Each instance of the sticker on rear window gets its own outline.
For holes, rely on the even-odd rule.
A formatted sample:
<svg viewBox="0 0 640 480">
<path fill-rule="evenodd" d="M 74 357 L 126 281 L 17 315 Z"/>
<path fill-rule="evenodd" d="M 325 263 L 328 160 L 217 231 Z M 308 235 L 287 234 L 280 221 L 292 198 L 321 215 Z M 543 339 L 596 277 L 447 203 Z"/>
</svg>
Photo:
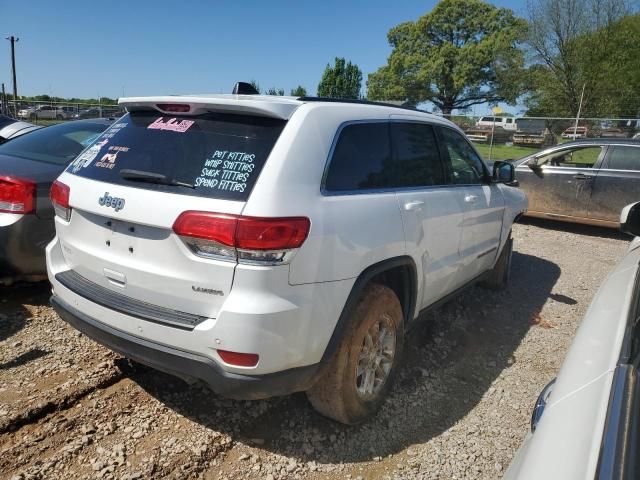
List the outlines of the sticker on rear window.
<svg viewBox="0 0 640 480">
<path fill-rule="evenodd" d="M 128 125 L 126 122 L 118 122 L 120 123 L 116 123 L 104 133 L 101 137 L 101 138 L 106 139 L 110 139 L 114 137 L 117 133 Z"/>
<path fill-rule="evenodd" d="M 164 117 L 160 117 L 157 119 L 147 127 L 148 129 L 167 130 L 182 133 L 186 132 L 196 121 L 190 120 L 184 120 L 178 121 L 177 118 L 171 118 L 166 121 L 167 122 L 163 121 Z"/>
<path fill-rule="evenodd" d="M 196 178 L 194 183 L 196 187 L 206 187 L 218 190 L 227 191 L 244 192 L 247 187 L 247 183 L 255 167 L 254 160 L 256 154 L 244 152 L 233 152 L 220 150 L 216 150 L 211 156 L 206 159 L 200 176 Z"/>
<path fill-rule="evenodd" d="M 77 157 L 74 161 L 71 166 L 71 171 L 74 173 L 78 172 L 81 168 L 86 168 L 98 155 L 103 147 L 108 143 L 108 139 L 103 139 L 90 147 Z"/>
<path fill-rule="evenodd" d="M 129 148 L 128 147 L 114 146 L 109 146 L 107 154 L 106 152 L 99 161 L 95 163 L 95 166 L 99 168 L 105 168 L 112 169 L 115 167 L 116 161 L 118 154 L 128 152 Z"/>
</svg>

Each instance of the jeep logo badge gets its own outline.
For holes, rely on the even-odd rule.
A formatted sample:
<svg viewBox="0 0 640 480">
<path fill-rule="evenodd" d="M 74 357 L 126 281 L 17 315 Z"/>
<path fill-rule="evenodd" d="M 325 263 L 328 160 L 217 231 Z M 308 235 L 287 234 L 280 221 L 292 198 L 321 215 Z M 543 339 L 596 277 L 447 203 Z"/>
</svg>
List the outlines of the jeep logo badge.
<svg viewBox="0 0 640 480">
<path fill-rule="evenodd" d="M 119 198 L 110 196 L 108 192 L 105 192 L 104 196 L 100 197 L 98 201 L 101 206 L 104 206 L 114 208 L 116 212 L 121 210 L 125 204 L 125 198 Z"/>
</svg>

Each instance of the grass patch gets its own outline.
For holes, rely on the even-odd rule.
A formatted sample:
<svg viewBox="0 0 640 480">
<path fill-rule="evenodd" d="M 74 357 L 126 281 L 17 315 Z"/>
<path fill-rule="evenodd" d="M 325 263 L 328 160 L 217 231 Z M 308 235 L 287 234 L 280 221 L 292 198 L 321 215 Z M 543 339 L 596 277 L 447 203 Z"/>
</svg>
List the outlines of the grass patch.
<svg viewBox="0 0 640 480">
<path fill-rule="evenodd" d="M 483 158 L 488 161 L 514 159 L 518 159 L 536 152 L 539 149 L 531 147 L 509 146 L 502 144 L 494 144 L 491 154 L 491 158 L 489 158 L 490 146 L 483 144 L 474 144 L 476 148 Z"/>
</svg>

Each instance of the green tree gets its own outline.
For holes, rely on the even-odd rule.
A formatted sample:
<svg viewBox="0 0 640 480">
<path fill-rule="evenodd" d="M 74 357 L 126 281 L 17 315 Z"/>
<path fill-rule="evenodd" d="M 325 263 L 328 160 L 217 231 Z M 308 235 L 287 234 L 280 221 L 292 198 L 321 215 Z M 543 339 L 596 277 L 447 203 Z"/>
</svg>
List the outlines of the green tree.
<svg viewBox="0 0 640 480">
<path fill-rule="evenodd" d="M 260 85 L 259 84 L 256 80 L 252 79 L 249 83 L 253 86 L 258 93 L 261 93 Z"/>
<path fill-rule="evenodd" d="M 272 87 L 266 91 L 266 95 L 283 96 L 284 96 L 284 89 L 277 89 L 274 87 Z"/>
<path fill-rule="evenodd" d="M 388 40 L 393 49 L 386 65 L 368 77 L 368 98 L 375 100 L 405 100 L 415 105 L 427 101 L 431 102 L 445 114 L 450 114 L 453 109 L 465 109 L 471 106 L 486 103 L 493 104 L 504 101 L 513 105 L 526 88 L 521 76 L 524 66 L 524 54 L 520 42 L 524 40 L 527 26 L 525 20 L 515 17 L 511 9 L 497 8 L 480 0 L 441 0 L 433 10 L 416 21 L 403 23 L 391 29 L 388 34 Z"/>
<path fill-rule="evenodd" d="M 305 88 L 303 86 L 299 85 L 295 88 L 291 90 L 291 96 L 300 97 L 302 97 L 307 96 L 307 92 Z"/>
<path fill-rule="evenodd" d="M 587 116 L 620 115 L 625 105 L 630 106 L 629 100 L 638 99 L 637 88 L 640 69 L 638 42 L 631 40 L 638 37 L 638 15 L 625 17 L 628 7 L 625 0 L 587 0 L 580 2 L 569 0 L 538 0 L 530 5 L 528 41 L 531 48 L 534 63 L 529 70 L 529 82 L 533 91 L 525 102 L 531 114 L 557 116 L 576 116 L 584 88 L 582 111 Z M 637 115 L 637 104 L 631 115 Z"/>
<path fill-rule="evenodd" d="M 362 73 L 358 66 L 341 58 L 336 57 L 334 67 L 327 64 L 321 80 L 318 87 L 318 96 L 326 97 L 352 99 L 356 99 L 360 98 L 360 94 L 362 82 Z"/>
</svg>

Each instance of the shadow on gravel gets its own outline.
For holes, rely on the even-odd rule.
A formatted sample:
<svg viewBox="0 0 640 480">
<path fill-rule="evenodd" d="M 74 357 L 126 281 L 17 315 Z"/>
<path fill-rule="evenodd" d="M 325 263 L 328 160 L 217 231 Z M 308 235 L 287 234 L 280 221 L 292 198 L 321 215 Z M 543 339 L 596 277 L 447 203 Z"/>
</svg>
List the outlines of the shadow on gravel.
<svg viewBox="0 0 640 480">
<path fill-rule="evenodd" d="M 48 282 L 41 282 L 32 284 L 20 284 L 9 287 L 0 287 L 0 342 L 8 339 L 22 329 L 26 324 L 26 320 L 30 314 L 23 304 L 38 305 L 48 305 L 50 287 Z"/>
<path fill-rule="evenodd" d="M 475 287 L 430 314 L 408 334 L 403 365 L 390 397 L 376 417 L 362 426 L 348 427 L 328 420 L 313 411 L 303 393 L 259 402 L 243 402 L 222 399 L 200 386 L 189 386 L 164 374 L 144 369 L 130 375 L 146 391 L 177 412 L 210 429 L 231 435 L 234 440 L 252 443 L 268 451 L 297 458 L 303 461 L 330 463 L 368 461 L 396 453 L 416 443 L 423 443 L 441 434 L 466 416 L 480 401 L 503 370 L 514 363 L 513 354 L 546 302 L 560 274 L 560 268 L 555 264 L 540 258 L 515 252 L 513 258 L 512 280 L 506 291 L 498 292 Z"/>
<path fill-rule="evenodd" d="M 5 370 L 21 366 L 45 356 L 52 352 L 44 350 L 37 348 L 36 349 L 32 349 L 5 363 L 0 363 L 0 370 Z"/>
<path fill-rule="evenodd" d="M 580 235 L 629 241 L 633 238 L 628 235 L 623 233 L 619 229 L 595 226 L 543 219 L 531 217 L 523 217 L 517 222 L 522 224 L 529 225 L 552 230 L 563 231 L 569 233 Z"/>
</svg>

